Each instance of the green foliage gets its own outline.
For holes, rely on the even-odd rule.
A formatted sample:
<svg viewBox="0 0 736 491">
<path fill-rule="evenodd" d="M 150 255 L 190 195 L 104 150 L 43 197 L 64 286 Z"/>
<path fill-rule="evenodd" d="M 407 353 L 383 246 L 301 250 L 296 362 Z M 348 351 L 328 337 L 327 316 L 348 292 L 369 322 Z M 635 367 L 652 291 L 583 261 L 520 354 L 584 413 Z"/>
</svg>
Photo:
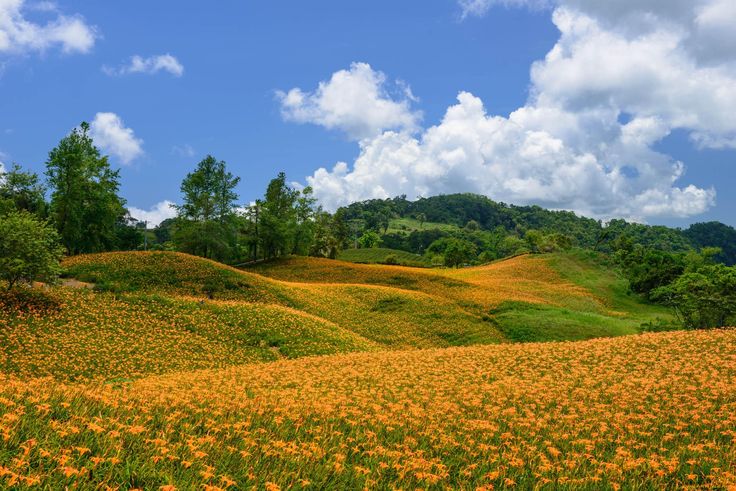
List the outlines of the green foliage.
<svg viewBox="0 0 736 491">
<path fill-rule="evenodd" d="M 727 326 L 736 319 L 736 268 L 718 264 L 704 266 L 696 271 L 684 273 L 667 286 L 660 287 L 653 292 L 652 298 L 671 306 L 686 328 L 694 329 Z"/>
<path fill-rule="evenodd" d="M 578 340 L 625 335 L 637 333 L 639 329 L 636 322 L 628 318 L 612 317 L 593 312 L 582 312 L 554 306 L 529 304 L 521 302 L 505 302 L 490 311 L 494 323 L 507 338 L 515 342 L 540 342 Z"/>
<path fill-rule="evenodd" d="M 343 261 L 358 263 L 373 264 L 395 264 L 416 267 L 427 267 L 429 264 L 426 258 L 422 256 L 404 251 L 378 247 L 379 248 L 359 249 L 345 249 L 338 254 L 337 258 Z"/>
<path fill-rule="evenodd" d="M 476 231 L 480 229 L 480 226 L 477 221 L 473 220 L 471 220 L 466 223 L 465 228 L 466 230 L 471 231 Z"/>
<path fill-rule="evenodd" d="M 277 177 L 271 180 L 267 188 L 265 196 L 261 206 L 261 227 L 259 241 L 265 258 L 269 259 L 279 257 L 291 253 L 294 247 L 297 215 L 295 206 L 299 197 L 299 192 L 289 187 L 286 183 L 286 176 L 282 171 Z"/>
<path fill-rule="evenodd" d="M 557 232 L 546 235 L 538 230 L 528 230 L 525 234 L 524 239 L 529 251 L 535 253 L 548 253 L 568 250 L 573 247 L 573 240 L 570 236 Z"/>
<path fill-rule="evenodd" d="M 615 250 L 614 244 L 622 238 L 630 239 L 634 245 L 669 252 L 686 252 L 694 247 L 714 246 L 721 247 L 723 251 L 717 259 L 724 262 L 736 260 L 736 229 L 715 222 L 701 227 L 692 226 L 690 232 L 661 226 L 651 226 L 627 222 L 623 220 L 612 220 L 604 226 L 600 221 L 579 216 L 572 212 L 547 210 L 537 206 L 517 206 L 494 202 L 486 197 L 468 193 L 421 198 L 412 202 L 404 196 L 381 200 L 374 199 L 352 204 L 342 209 L 347 220 L 358 225 L 355 236 L 368 229 L 383 233 L 384 247 L 423 254 L 431 243 L 441 238 L 452 237 L 472 241 L 485 258 L 500 258 L 526 251 L 544 253 L 567 250 L 576 246 L 609 253 Z M 387 229 L 381 226 L 387 216 L 391 218 Z"/>
<path fill-rule="evenodd" d="M 198 164 L 196 169 L 185 177 L 181 185 L 181 191 L 183 195 L 183 205 L 177 206 L 178 220 L 174 239 L 180 250 L 204 257 L 225 260 L 232 256 L 236 238 L 236 219 L 235 208 L 238 197 L 234 190 L 241 179 L 227 171 L 225 162 L 208 155 Z"/>
<path fill-rule="evenodd" d="M 294 205 L 294 236 L 292 254 L 303 255 L 308 255 L 315 238 L 315 221 L 316 211 L 315 211 L 317 200 L 312 194 L 312 188 L 308 186 L 301 191 L 297 196 Z"/>
<path fill-rule="evenodd" d="M 398 256 L 394 254 L 389 254 L 391 255 L 386 256 L 384 260 L 383 264 L 390 265 L 398 265 L 399 261 Z"/>
<path fill-rule="evenodd" d="M 526 241 L 516 236 L 510 235 L 503 238 L 498 248 L 498 256 L 503 257 L 512 256 L 527 252 L 530 252 Z"/>
<path fill-rule="evenodd" d="M 444 250 L 444 264 L 449 267 L 457 267 L 472 262 L 477 256 L 477 248 L 471 242 L 457 239 L 453 239 Z"/>
<path fill-rule="evenodd" d="M 59 262 L 63 253 L 63 249 L 59 242 L 59 237 L 56 231 L 45 222 L 40 220 L 26 210 L 12 213 L 0 218 L 0 278 L 8 282 L 8 289 L 12 289 L 17 284 L 22 281 L 30 283 L 34 281 L 42 281 L 53 282 L 58 276 L 60 272 Z"/>
<path fill-rule="evenodd" d="M 427 254 L 431 256 L 436 255 L 442 255 L 444 266 L 452 267 L 456 267 L 473 262 L 477 257 L 478 253 L 477 248 L 471 241 L 455 238 L 442 238 L 432 243 L 427 249 Z"/>
<path fill-rule="evenodd" d="M 125 201 L 118 196 L 119 182 L 119 172 L 111 169 L 107 157 L 101 155 L 88 133 L 89 125 L 84 122 L 58 143 L 60 144 L 49 153 L 46 175 L 52 190 L 50 208 L 52 220 L 60 234 L 62 243 L 70 254 L 74 254 L 112 250 L 117 247 L 117 235 L 119 222 L 125 214 Z"/>
<path fill-rule="evenodd" d="M 721 249 L 720 253 L 715 257 L 716 260 L 730 266 L 736 264 L 736 229 L 732 227 L 719 222 L 708 222 L 704 223 L 695 223 L 682 233 L 698 248 L 709 247 L 716 247 Z"/>
<path fill-rule="evenodd" d="M 347 240 L 348 232 L 344 222 L 340 214 L 331 215 L 323 211 L 316 211 L 314 218 L 312 240 L 309 250 L 309 255 L 317 257 L 323 257 L 335 259 L 342 248 L 345 241 Z"/>
<path fill-rule="evenodd" d="M 673 281 L 685 271 L 686 263 L 684 255 L 671 253 L 655 249 L 645 248 L 626 244 L 616 252 L 616 260 L 621 264 L 628 279 L 632 291 L 643 295 L 650 299 L 653 291 L 658 288 L 667 285 Z"/>
<path fill-rule="evenodd" d="M 40 182 L 37 174 L 30 172 L 24 172 L 18 164 L 13 164 L 10 170 L 5 172 L 0 172 L 0 202 L 6 202 L 6 207 L 5 212 L 9 212 L 13 210 L 24 210 L 37 215 L 40 217 L 45 217 L 47 213 L 47 205 L 44 198 L 45 188 Z M 0 214 L 2 214 L 2 206 L 0 206 Z"/>
<path fill-rule="evenodd" d="M 116 241 L 117 249 L 122 250 L 135 250 L 141 248 L 143 244 L 143 235 L 145 231 L 141 228 L 142 223 L 132 218 L 126 211 L 125 215 L 119 218 L 116 228 Z"/>
<path fill-rule="evenodd" d="M 382 244 L 382 240 L 380 235 L 376 232 L 372 230 L 368 230 L 358 239 L 358 243 L 361 248 L 377 248 Z"/>
<path fill-rule="evenodd" d="M 176 232 L 174 238 L 177 250 L 207 258 L 222 260 L 229 259 L 232 253 L 231 242 L 234 239 L 230 228 L 214 220 L 206 221 L 193 221 L 182 219 L 177 225 Z"/>
</svg>

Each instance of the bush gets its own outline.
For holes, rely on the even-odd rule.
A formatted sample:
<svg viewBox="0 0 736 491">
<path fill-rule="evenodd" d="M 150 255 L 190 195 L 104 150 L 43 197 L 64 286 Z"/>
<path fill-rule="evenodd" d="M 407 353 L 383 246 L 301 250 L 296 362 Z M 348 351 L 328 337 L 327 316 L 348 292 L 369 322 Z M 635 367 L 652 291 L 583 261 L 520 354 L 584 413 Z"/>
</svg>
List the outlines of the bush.
<svg viewBox="0 0 736 491">
<path fill-rule="evenodd" d="M 719 264 L 702 267 L 696 272 L 688 272 L 680 276 L 669 285 L 658 288 L 652 292 L 652 298 L 671 306 L 686 328 L 694 329 L 726 326 L 736 319 L 736 268 Z"/>
<path fill-rule="evenodd" d="M 377 248 L 382 244 L 382 240 L 379 234 L 372 230 L 369 230 L 362 235 L 358 240 L 358 243 L 361 248 Z"/>
<path fill-rule="evenodd" d="M 60 244 L 59 236 L 56 231 L 44 221 L 40 220 L 28 212 L 22 211 L 12 213 L 0 218 L 0 278 L 8 283 L 9 290 L 20 282 L 31 283 L 35 281 L 54 282 L 61 272 L 60 261 L 63 254 L 63 248 Z"/>
<path fill-rule="evenodd" d="M 384 264 L 389 265 L 398 265 L 399 261 L 398 257 L 394 254 L 389 254 L 391 255 L 386 256 L 383 262 Z"/>
</svg>

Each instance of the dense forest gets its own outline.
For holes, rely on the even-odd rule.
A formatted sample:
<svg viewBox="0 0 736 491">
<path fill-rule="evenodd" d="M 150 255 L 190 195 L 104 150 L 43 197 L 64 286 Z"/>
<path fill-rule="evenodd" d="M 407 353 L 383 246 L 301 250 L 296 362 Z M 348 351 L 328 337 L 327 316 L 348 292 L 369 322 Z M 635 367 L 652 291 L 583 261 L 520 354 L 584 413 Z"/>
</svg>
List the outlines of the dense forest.
<svg viewBox="0 0 736 491">
<path fill-rule="evenodd" d="M 728 265 L 736 264 L 736 228 L 717 222 L 697 223 L 684 230 L 660 226 L 652 226 L 615 219 L 607 222 L 579 216 L 570 211 L 552 211 L 536 206 L 518 206 L 495 202 L 485 196 L 466 193 L 438 196 L 409 201 L 404 196 L 383 200 L 370 200 L 352 204 L 339 210 L 343 219 L 352 224 L 357 237 L 372 231 L 379 235 L 381 246 L 419 254 L 436 249 L 437 241 L 458 240 L 471 243 L 482 259 L 495 259 L 523 252 L 546 252 L 560 248 L 581 247 L 611 254 L 619 248 L 624 240 L 646 247 L 668 252 L 683 252 L 709 247 L 717 247 L 721 249 L 717 256 L 718 261 Z M 391 221 L 398 218 L 411 219 L 416 227 L 390 230 Z M 447 224 L 453 227 L 440 227 L 436 224 Z"/>
</svg>

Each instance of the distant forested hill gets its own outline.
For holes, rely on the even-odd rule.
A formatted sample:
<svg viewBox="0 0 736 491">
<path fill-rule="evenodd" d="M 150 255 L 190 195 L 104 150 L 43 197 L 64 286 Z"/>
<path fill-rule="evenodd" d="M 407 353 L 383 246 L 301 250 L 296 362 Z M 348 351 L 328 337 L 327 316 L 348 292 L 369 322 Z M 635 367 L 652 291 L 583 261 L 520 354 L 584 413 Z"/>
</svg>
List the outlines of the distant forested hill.
<svg viewBox="0 0 736 491">
<path fill-rule="evenodd" d="M 736 229 L 719 222 L 697 223 L 685 230 L 674 228 L 631 223 L 618 219 L 605 223 L 567 211 L 554 211 L 535 206 L 518 206 L 497 202 L 477 194 L 464 193 L 437 196 L 410 201 L 404 196 L 381 200 L 375 199 L 354 203 L 338 210 L 344 220 L 351 224 L 351 228 L 356 240 L 370 230 L 381 236 L 381 246 L 423 255 L 431 245 L 441 239 L 455 238 L 472 242 L 480 252 L 485 250 L 498 257 L 508 254 L 513 247 L 534 248 L 537 233 L 542 237 L 554 237 L 559 241 L 562 235 L 575 246 L 610 252 L 622 241 L 670 252 L 679 252 L 706 247 L 719 247 L 723 252 L 717 257 L 721 262 L 731 265 L 736 263 Z"/>
</svg>

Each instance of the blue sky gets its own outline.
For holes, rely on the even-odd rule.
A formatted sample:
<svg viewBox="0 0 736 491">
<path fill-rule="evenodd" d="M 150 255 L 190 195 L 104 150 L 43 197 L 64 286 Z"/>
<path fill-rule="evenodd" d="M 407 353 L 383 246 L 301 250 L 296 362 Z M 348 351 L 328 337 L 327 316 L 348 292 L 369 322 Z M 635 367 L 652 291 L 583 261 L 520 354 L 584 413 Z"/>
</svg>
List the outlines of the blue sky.
<svg viewBox="0 0 736 491">
<path fill-rule="evenodd" d="M 727 85 L 734 80 L 734 58 L 712 57 L 709 42 L 728 43 L 717 27 L 702 28 L 710 8 L 731 14 L 718 0 L 704 0 L 690 4 L 647 1 L 656 21 L 633 32 L 620 12 L 601 10 L 596 1 L 572 0 L 555 3 L 493 0 L 261 2 L 121 2 L 0 0 L 0 163 L 16 162 L 42 173 L 48 151 L 79 122 L 97 120 L 98 144 L 110 154 L 113 165 L 122 169 L 122 196 L 145 218 L 160 219 L 164 200 L 178 201 L 180 180 L 209 152 L 242 177 L 239 193 L 245 203 L 261 195 L 269 179 L 282 169 L 293 182 L 310 184 L 329 209 L 354 199 L 406 194 L 411 198 L 443 192 L 479 191 L 501 201 L 570 209 L 604 218 L 619 216 L 678 226 L 713 219 L 735 225 L 736 123 L 726 113 L 736 101 Z M 620 40 L 622 50 L 633 46 L 669 77 L 637 80 L 641 70 L 613 52 L 604 82 L 584 70 L 592 64 L 580 55 L 588 49 L 605 59 Z M 684 69 L 694 82 L 707 75 L 727 92 L 723 99 L 701 104 L 681 82 Z M 675 32 L 672 19 L 689 26 L 697 19 L 698 45 L 691 36 L 646 45 L 655 33 Z M 540 62 L 557 45 L 564 59 Z M 669 93 L 689 102 L 673 104 Z M 652 98 L 651 91 L 668 97 Z M 680 175 L 679 160 L 687 169 Z"/>
</svg>

